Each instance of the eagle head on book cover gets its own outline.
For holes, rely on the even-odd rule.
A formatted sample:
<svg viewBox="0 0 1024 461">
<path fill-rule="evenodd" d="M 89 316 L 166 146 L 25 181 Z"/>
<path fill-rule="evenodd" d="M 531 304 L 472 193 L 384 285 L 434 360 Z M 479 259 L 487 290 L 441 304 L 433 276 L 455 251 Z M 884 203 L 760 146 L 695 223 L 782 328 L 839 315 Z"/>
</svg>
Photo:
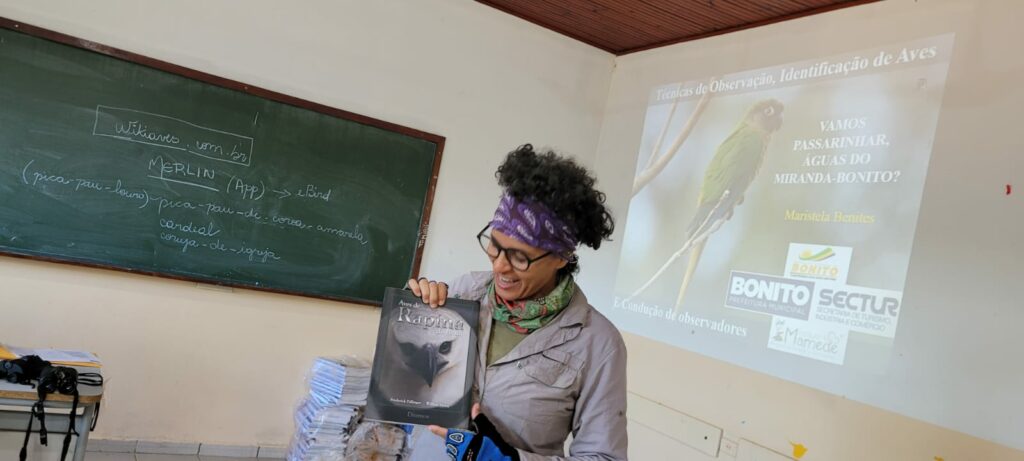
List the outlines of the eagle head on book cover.
<svg viewBox="0 0 1024 461">
<path fill-rule="evenodd" d="M 468 419 L 468 395 L 475 364 L 476 337 L 475 332 L 477 311 L 460 312 L 451 306 L 431 308 L 406 291 L 385 303 L 374 362 L 374 372 L 370 406 L 388 410 L 381 416 L 371 416 L 375 412 L 368 408 L 368 417 L 396 422 L 409 422 L 419 424 L 435 424 L 448 421 L 450 427 L 457 427 L 463 418 L 452 419 L 446 416 L 450 411 L 452 416 L 460 415 L 465 411 Z"/>
</svg>

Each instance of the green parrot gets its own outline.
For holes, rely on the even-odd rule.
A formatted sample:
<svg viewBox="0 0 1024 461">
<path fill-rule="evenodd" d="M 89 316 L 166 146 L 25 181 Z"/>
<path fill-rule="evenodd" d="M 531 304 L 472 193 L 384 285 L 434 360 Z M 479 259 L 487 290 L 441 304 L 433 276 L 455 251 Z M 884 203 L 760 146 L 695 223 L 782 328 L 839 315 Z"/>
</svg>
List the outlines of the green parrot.
<svg viewBox="0 0 1024 461">
<path fill-rule="evenodd" d="M 687 229 L 685 243 L 655 274 L 646 284 L 634 292 L 633 298 L 644 291 L 677 259 L 689 251 L 689 261 L 676 304 L 677 309 L 682 303 L 689 283 L 695 270 L 708 237 L 732 217 L 735 208 L 743 203 L 745 193 L 756 177 L 763 163 L 772 134 L 782 126 L 784 105 L 774 98 L 755 103 L 728 137 L 719 146 L 705 172 L 698 199 L 698 207 Z"/>
</svg>

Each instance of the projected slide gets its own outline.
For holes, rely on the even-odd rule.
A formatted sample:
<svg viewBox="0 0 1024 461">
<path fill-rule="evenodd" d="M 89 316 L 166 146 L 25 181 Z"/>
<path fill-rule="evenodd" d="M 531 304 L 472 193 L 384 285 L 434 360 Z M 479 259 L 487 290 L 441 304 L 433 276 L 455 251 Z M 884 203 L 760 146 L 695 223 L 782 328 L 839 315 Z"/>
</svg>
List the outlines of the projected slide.
<svg viewBox="0 0 1024 461">
<path fill-rule="evenodd" d="M 951 34 L 887 46 L 652 88 L 646 113 L 613 300 L 606 312 L 625 330 L 767 372 L 793 362 L 878 369 L 899 332 L 904 285 L 953 43 Z"/>
</svg>

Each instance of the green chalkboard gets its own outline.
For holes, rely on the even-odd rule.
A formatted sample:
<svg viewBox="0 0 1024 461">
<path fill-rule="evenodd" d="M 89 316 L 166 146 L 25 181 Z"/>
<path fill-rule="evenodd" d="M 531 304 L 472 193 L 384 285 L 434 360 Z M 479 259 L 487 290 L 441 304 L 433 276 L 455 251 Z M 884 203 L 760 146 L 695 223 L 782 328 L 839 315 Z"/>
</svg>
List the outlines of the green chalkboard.
<svg viewBox="0 0 1024 461">
<path fill-rule="evenodd" d="M 0 18 L 0 253 L 205 282 L 379 305 L 386 286 L 399 286 L 417 273 L 443 144 L 443 138 Z"/>
</svg>

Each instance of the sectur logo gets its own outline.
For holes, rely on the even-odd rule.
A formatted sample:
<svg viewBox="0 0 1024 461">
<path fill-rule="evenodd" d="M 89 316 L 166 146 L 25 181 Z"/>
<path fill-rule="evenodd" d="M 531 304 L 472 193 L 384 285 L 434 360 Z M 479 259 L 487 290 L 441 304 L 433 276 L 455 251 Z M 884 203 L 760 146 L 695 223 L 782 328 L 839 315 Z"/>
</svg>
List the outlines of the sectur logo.
<svg viewBox="0 0 1024 461">
<path fill-rule="evenodd" d="M 826 248 L 816 253 L 812 253 L 809 249 L 802 251 L 798 256 L 800 260 L 805 261 L 811 261 L 818 262 L 823 261 L 835 256 L 835 253 L 831 247 L 826 247 Z"/>
</svg>

